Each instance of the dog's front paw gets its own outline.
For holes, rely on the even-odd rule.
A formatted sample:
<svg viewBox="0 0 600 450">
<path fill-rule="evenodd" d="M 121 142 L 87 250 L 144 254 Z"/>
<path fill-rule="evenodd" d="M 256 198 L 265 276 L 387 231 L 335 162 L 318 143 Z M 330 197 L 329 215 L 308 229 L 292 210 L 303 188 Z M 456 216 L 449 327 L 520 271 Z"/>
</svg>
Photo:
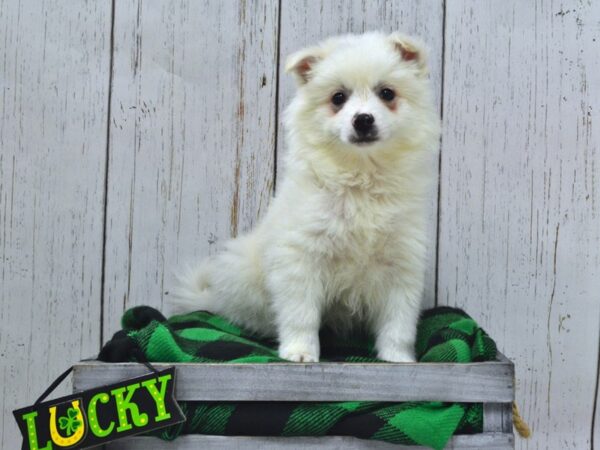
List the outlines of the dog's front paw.
<svg viewBox="0 0 600 450">
<path fill-rule="evenodd" d="M 395 348 L 384 348 L 378 351 L 378 357 L 379 359 L 391 362 L 417 362 L 413 351 L 404 350 L 399 348 L 393 347 Z"/>
<path fill-rule="evenodd" d="M 284 359 L 294 362 L 302 362 L 306 363 L 313 362 L 318 362 L 319 358 L 319 353 L 318 348 L 309 348 L 315 346 L 306 345 L 300 343 L 296 344 L 282 345 L 279 350 L 279 356 Z"/>
<path fill-rule="evenodd" d="M 287 360 L 294 362 L 302 362 L 306 363 L 313 362 L 318 362 L 318 358 L 316 355 L 307 353 L 293 353 L 295 352 L 286 353 L 280 352 L 280 357 Z"/>
</svg>

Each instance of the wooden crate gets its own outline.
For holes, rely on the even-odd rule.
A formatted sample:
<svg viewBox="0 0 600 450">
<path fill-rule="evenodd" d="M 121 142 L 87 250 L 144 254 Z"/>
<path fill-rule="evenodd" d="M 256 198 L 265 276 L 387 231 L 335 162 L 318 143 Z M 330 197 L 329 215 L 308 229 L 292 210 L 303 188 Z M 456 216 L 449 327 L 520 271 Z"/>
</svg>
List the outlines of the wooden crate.
<svg viewBox="0 0 600 450">
<path fill-rule="evenodd" d="M 219 401 L 344 401 L 355 400 L 396 402 L 405 401 L 419 401 L 475 402 L 484 404 L 484 429 L 482 434 L 454 436 L 446 448 L 455 449 L 512 449 L 514 441 L 511 404 L 514 398 L 514 365 L 501 354 L 498 361 L 477 363 L 322 363 L 220 364 L 174 364 L 177 368 L 176 398 L 181 401 L 192 400 Z M 107 446 L 109 450 L 216 449 L 349 449 L 421 449 L 348 437 L 234 437 L 199 435 L 187 435 L 169 443 L 150 437 L 133 437 Z M 148 368 L 136 363 L 120 363 L 82 362 L 74 367 L 73 387 L 75 392 L 116 382 L 123 379 L 148 373 Z M 174 365 L 156 363 L 155 367 L 160 368 Z"/>
</svg>

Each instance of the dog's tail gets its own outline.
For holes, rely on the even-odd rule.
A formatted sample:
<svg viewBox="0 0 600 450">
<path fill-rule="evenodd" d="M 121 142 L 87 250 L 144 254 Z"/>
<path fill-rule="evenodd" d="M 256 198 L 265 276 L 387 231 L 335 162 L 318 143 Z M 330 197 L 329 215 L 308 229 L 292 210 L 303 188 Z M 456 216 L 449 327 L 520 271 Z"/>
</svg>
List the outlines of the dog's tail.
<svg viewBox="0 0 600 450">
<path fill-rule="evenodd" d="M 206 260 L 196 267 L 182 271 L 178 277 L 179 281 L 178 286 L 173 291 L 173 298 L 169 301 L 171 313 L 182 313 L 202 310 L 223 316 L 235 323 L 243 326 L 257 333 L 272 334 L 274 329 L 269 296 L 265 286 L 259 243 L 253 236 L 247 236 L 228 242 L 222 252 Z"/>
<path fill-rule="evenodd" d="M 196 267 L 188 266 L 181 273 L 176 274 L 177 282 L 177 286 L 171 292 L 169 303 L 171 313 L 178 314 L 201 310 L 212 310 L 214 305 L 214 294 L 211 288 L 211 269 L 210 260 L 206 260 Z"/>
</svg>

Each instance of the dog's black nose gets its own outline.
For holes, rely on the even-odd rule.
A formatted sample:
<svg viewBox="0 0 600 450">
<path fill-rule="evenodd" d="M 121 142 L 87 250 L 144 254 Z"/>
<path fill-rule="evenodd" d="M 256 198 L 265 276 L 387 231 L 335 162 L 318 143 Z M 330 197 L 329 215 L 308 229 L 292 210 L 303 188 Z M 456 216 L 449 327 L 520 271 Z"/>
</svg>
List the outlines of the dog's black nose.
<svg viewBox="0 0 600 450">
<path fill-rule="evenodd" d="M 374 122 L 374 117 L 370 114 L 362 113 L 357 115 L 356 115 L 353 121 L 353 126 L 356 131 L 359 135 L 365 135 L 372 131 Z"/>
</svg>

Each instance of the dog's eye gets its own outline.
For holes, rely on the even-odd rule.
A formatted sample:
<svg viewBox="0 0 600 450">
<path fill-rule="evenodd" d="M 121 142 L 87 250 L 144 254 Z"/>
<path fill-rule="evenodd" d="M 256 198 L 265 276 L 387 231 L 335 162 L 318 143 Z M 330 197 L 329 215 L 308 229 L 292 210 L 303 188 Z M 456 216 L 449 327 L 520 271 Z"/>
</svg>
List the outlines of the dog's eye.
<svg viewBox="0 0 600 450">
<path fill-rule="evenodd" d="M 379 97 L 383 100 L 388 102 L 393 100 L 396 96 L 395 92 L 391 89 L 387 88 L 382 88 L 379 93 Z"/>
<path fill-rule="evenodd" d="M 334 105 L 339 106 L 343 105 L 346 101 L 347 98 L 345 93 L 343 92 L 337 92 L 332 96 L 331 101 Z"/>
</svg>

